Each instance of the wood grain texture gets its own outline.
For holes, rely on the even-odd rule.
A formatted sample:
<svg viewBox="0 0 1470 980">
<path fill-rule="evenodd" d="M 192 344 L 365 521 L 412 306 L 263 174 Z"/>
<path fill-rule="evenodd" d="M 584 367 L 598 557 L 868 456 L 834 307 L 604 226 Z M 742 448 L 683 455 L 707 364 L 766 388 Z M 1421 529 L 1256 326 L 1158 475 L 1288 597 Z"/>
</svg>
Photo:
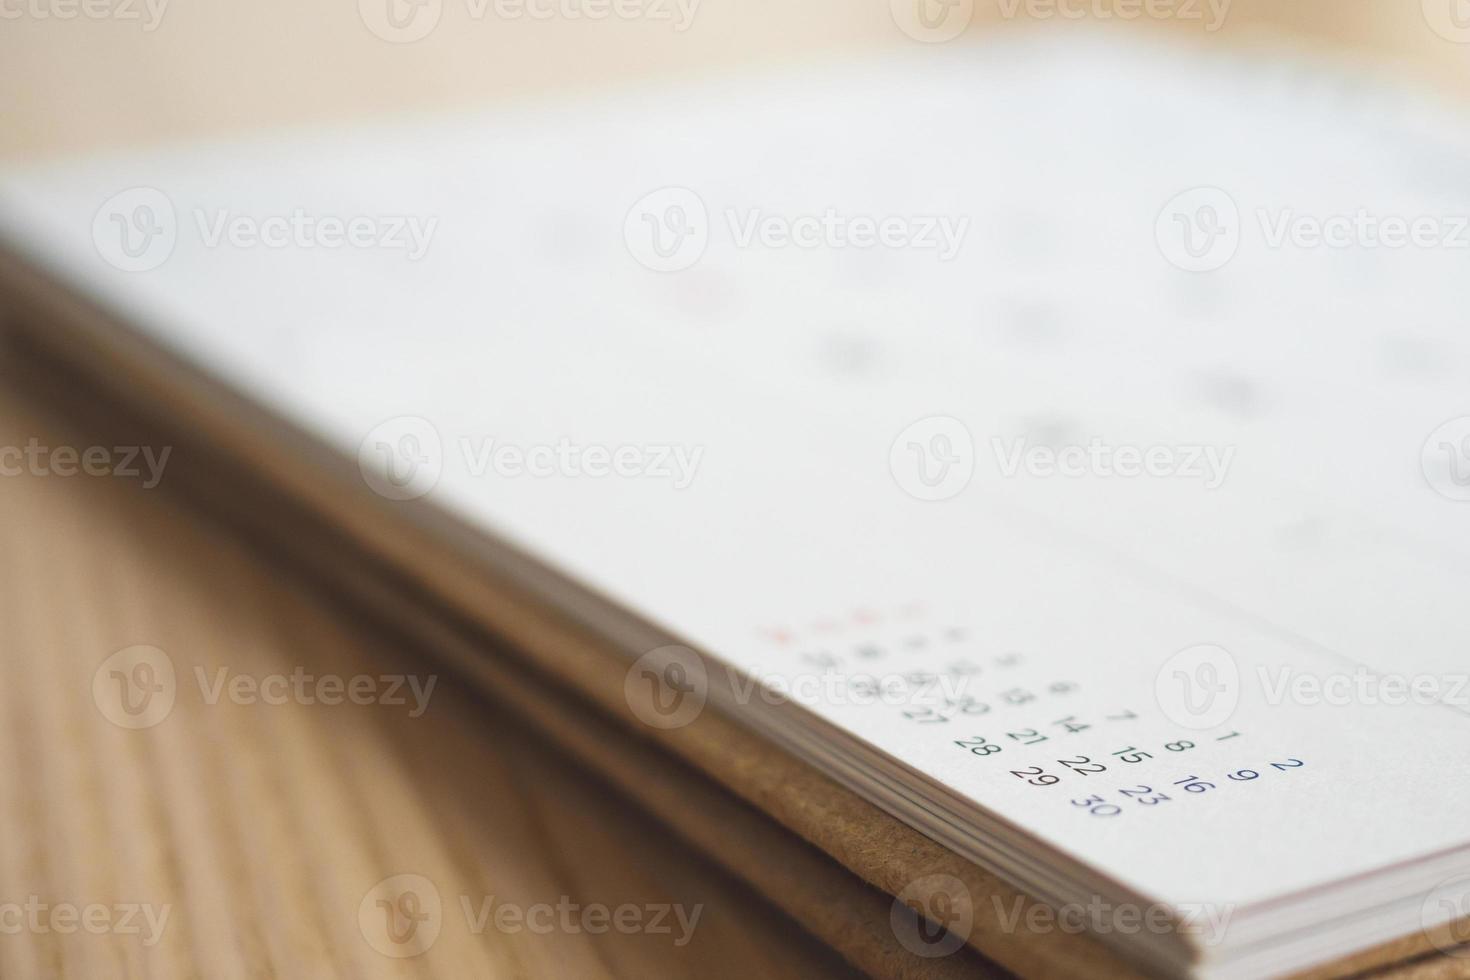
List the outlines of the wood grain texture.
<svg viewBox="0 0 1470 980">
<path fill-rule="evenodd" d="M 0 907 L 46 905 L 37 928 L 0 915 L 0 976 L 244 977 L 845 976 L 849 968 L 787 918 L 558 752 L 515 714 L 487 703 L 454 676 L 440 673 L 425 713 L 413 719 L 407 706 L 210 702 L 194 671 L 264 678 L 271 674 L 351 677 L 433 672 L 415 651 L 395 648 L 338 614 L 317 596 L 172 502 L 123 479 L 20 476 L 0 480 L 4 566 L 0 603 L 6 629 L 0 727 L 7 736 L 0 814 Z M 689 939 L 650 932 L 593 934 L 581 928 L 475 930 L 461 899 L 476 913 L 487 897 L 517 906 L 680 906 L 702 909 Z M 93 677 L 109 653 L 137 644 L 156 646 L 172 660 L 179 681 L 171 712 L 154 726 L 131 731 L 110 721 L 93 694 Z M 440 933 L 424 954 L 408 960 L 384 956 L 359 921 L 359 908 L 376 882 L 403 873 L 431 880 L 444 903 Z M 169 913 L 160 933 L 67 931 L 50 909 L 136 903 Z M 9 395 L 0 398 L 0 445 L 87 445 Z"/>
</svg>

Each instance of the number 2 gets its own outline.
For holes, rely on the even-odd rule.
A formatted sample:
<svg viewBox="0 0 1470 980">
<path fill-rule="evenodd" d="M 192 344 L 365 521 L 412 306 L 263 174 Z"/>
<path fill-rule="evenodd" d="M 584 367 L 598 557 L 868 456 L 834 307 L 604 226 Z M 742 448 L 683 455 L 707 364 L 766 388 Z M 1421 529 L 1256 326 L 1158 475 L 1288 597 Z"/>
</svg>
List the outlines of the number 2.
<svg viewBox="0 0 1470 980">
<path fill-rule="evenodd" d="M 1082 775 L 1107 771 L 1105 766 L 1099 763 L 1093 763 L 1089 757 L 1080 756 L 1075 759 L 1057 759 L 1058 763 Z"/>
<path fill-rule="evenodd" d="M 1019 770 L 1012 770 L 1011 774 L 1026 781 L 1030 784 L 1040 786 L 1053 785 L 1059 782 L 1059 777 L 1053 774 L 1047 774 L 1041 767 L 1029 767 Z"/>
</svg>

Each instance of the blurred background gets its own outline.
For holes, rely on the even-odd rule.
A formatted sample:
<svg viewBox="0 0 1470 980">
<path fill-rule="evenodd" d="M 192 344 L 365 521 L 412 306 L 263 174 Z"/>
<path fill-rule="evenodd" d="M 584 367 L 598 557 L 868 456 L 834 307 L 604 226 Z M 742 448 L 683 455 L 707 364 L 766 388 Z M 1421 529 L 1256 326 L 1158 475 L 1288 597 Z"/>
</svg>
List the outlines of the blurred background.
<svg viewBox="0 0 1470 980">
<path fill-rule="evenodd" d="M 916 44 L 958 44 L 1000 31 L 1064 32 L 1100 25 L 1128 31 L 1163 31 L 1188 44 L 1235 45 L 1277 35 L 1383 64 L 1456 93 L 1470 81 L 1470 56 L 1456 25 L 1457 0 L 1292 0 L 1244 0 L 1176 6 L 1189 16 L 1153 17 L 1131 0 L 1079 0 L 1011 5 L 995 0 L 931 0 L 923 11 L 904 0 L 817 0 L 796 4 L 767 0 L 672 0 L 645 18 L 565 16 L 556 12 L 567 0 L 519 3 L 496 0 L 367 0 L 304 4 L 273 0 L 249 4 L 158 0 L 103 4 L 97 17 L 57 0 L 8 0 L 0 25 L 0 70 L 7 84 L 0 152 L 15 159 L 199 135 L 537 98 L 653 79 L 677 87 L 696 77 L 736 73 L 760 64 L 812 62 L 862 50 Z M 942 28 L 919 40 L 902 29 L 922 16 Z"/>
<path fill-rule="evenodd" d="M 179 702 L 166 728 L 134 733 L 98 713 L 88 697 L 100 651 L 146 643 L 254 677 L 298 670 L 346 675 L 424 671 L 411 646 L 330 606 L 308 585 L 245 549 L 234 535 L 164 497 L 111 481 L 47 481 L 25 477 L 0 481 L 0 530 L 8 558 L 0 584 L 5 687 L 0 696 L 0 726 L 15 749 L 1 759 L 7 791 L 0 795 L 0 902 L 84 906 L 144 902 L 159 919 L 156 942 L 54 929 L 0 937 L 3 976 L 844 976 L 853 969 L 761 894 L 728 872 L 466 684 L 440 676 L 435 711 L 420 718 L 350 705 L 336 710 Z M 637 85 L 670 86 L 887 50 L 948 51 L 1002 34 L 1116 31 L 1168 37 L 1184 50 L 1243 49 L 1287 40 L 1369 76 L 1395 75 L 1457 99 L 1470 90 L 1470 11 L 1462 0 L 1200 0 L 1155 17 L 1141 0 L 666 0 L 628 18 L 566 0 L 333 0 L 329 2 L 158 0 L 0 0 L 0 160 L 28 167 L 104 150 L 493 105 L 529 105 Z M 433 956 L 403 961 L 375 950 L 358 917 L 377 882 L 406 872 L 432 879 L 444 896 L 499 896 L 524 908 L 570 896 L 582 905 L 702 908 L 701 924 L 682 945 L 660 935 L 499 932 L 492 941 L 462 930 L 438 938 Z M 0 393 L 0 444 L 88 444 L 88 435 L 32 397 L 28 378 Z"/>
</svg>

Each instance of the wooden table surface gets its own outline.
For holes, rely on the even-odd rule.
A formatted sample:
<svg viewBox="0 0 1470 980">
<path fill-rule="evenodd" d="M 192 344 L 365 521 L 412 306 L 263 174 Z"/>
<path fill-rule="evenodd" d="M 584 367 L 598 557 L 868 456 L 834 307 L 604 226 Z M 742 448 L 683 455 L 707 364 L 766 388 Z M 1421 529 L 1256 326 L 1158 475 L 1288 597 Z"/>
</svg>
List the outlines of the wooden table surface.
<svg viewBox="0 0 1470 980">
<path fill-rule="evenodd" d="M 832 952 L 558 753 L 512 715 L 407 649 L 397 649 L 162 490 L 144 490 L 139 480 L 51 475 L 0 479 L 4 688 L 0 693 L 0 728 L 10 749 L 0 757 L 0 977 L 576 977 L 665 975 L 807 977 L 849 974 Z M 422 715 L 411 717 L 413 705 L 269 703 L 260 698 L 211 695 L 224 669 L 228 678 L 398 676 L 437 677 Z M 364 899 L 381 880 L 406 873 L 428 879 L 441 900 L 439 936 L 413 960 L 383 955 L 382 912 Z M 93 683 L 110 654 L 140 644 L 161 650 L 177 674 L 171 710 L 130 729 L 109 678 Z M 0 446 L 89 447 L 87 435 L 8 393 L 0 397 Z M 583 931 L 584 910 L 602 906 L 653 926 L 657 905 L 684 907 L 684 930 L 675 909 L 662 914 L 671 932 Z M 95 934 L 79 925 L 88 905 L 111 909 Z M 503 904 L 527 911 L 524 923 L 507 914 L 499 931 L 493 917 Z M 602 925 L 594 910 L 585 929 Z"/>
<path fill-rule="evenodd" d="M 553 976 L 822 976 L 848 973 L 833 953 L 553 749 L 509 713 L 447 675 L 439 675 L 426 712 L 410 718 L 409 706 L 239 703 L 225 695 L 212 704 L 197 676 L 376 676 L 434 671 L 421 657 L 386 640 L 160 490 L 144 490 L 137 480 L 47 475 L 0 478 L 0 535 L 3 539 L 0 723 L 10 750 L 0 756 L 0 977 Z M 633 78 L 667 82 L 759 64 L 904 43 L 883 0 L 705 0 L 689 32 L 644 22 L 476 21 L 448 1 L 442 27 L 416 44 L 389 44 L 367 31 L 353 3 L 176 1 L 151 32 L 120 18 L 64 20 L 27 13 L 0 21 L 0 158 L 31 161 L 88 149 L 583 90 Z M 1238 43 L 1277 30 L 1388 61 L 1447 90 L 1470 90 L 1470 49 L 1434 34 L 1415 2 L 1301 0 L 1280 10 L 1266 0 L 1238 0 L 1219 36 L 1172 26 L 1196 44 Z M 702 910 L 687 943 L 671 912 L 672 934 L 556 927 L 550 933 L 475 924 L 486 900 L 520 910 L 560 906 Z M 155 725 L 134 729 L 116 723 L 104 659 L 137 644 L 162 650 L 177 673 L 172 710 Z M 376 884 L 405 873 L 428 880 L 442 903 L 439 934 L 424 954 L 407 960 L 379 952 L 388 910 L 377 906 Z M 10 390 L 0 396 L 0 447 L 90 446 L 86 436 Z M 1000 25 L 994 4 L 979 3 L 975 32 Z M 6 10 L 62 10 L 67 0 L 31 0 Z"/>
</svg>

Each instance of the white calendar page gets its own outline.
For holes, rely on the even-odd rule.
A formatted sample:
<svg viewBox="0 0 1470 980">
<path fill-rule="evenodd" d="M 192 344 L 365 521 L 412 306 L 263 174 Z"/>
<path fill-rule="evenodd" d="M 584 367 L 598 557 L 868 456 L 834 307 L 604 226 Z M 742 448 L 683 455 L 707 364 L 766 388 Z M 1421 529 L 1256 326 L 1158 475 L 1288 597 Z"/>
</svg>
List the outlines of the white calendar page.
<svg viewBox="0 0 1470 980">
<path fill-rule="evenodd" d="M 10 239 L 178 350 L 345 453 L 434 479 L 421 500 L 524 550 L 698 652 L 720 706 L 830 766 L 886 807 L 1016 880 L 1051 879 L 1059 896 L 1109 881 L 1154 901 L 1253 907 L 1319 891 L 1350 908 L 1403 906 L 1392 930 L 1418 921 L 1424 889 L 1467 861 L 1470 747 L 1463 597 L 1470 586 L 1470 520 L 1455 420 L 1470 415 L 1469 252 L 1454 245 L 1456 216 L 1470 214 L 1465 117 L 1388 86 L 1369 88 L 1280 52 L 1230 56 L 1091 40 L 1006 42 L 746 81 L 642 91 L 598 102 L 130 155 L 6 177 L 4 219 Z M 434 222 L 424 248 L 211 239 L 220 221 L 295 214 Z M 1296 246 L 1276 232 L 1365 210 L 1373 216 L 1440 217 L 1441 240 L 1419 248 Z M 636 449 L 637 474 L 511 473 L 485 461 L 503 446 Z M 1290 677 L 1429 677 L 1436 694 L 1407 705 L 1374 693 L 1336 704 L 1280 694 Z M 107 203 L 138 187 L 164 194 L 174 225 L 166 259 L 117 252 L 108 235 L 149 224 L 131 196 L 117 229 Z M 1017 461 L 1026 452 L 1161 450 L 1154 475 L 1123 476 L 1091 461 L 1073 476 Z M 899 218 L 905 245 L 781 244 L 781 234 L 861 235 L 861 218 Z M 1301 924 L 1283 911 L 1270 927 L 1239 916 L 1242 941 Z M 744 676 L 790 693 L 790 703 L 739 691 Z M 1059 872 L 1037 853 L 1076 861 Z"/>
</svg>

